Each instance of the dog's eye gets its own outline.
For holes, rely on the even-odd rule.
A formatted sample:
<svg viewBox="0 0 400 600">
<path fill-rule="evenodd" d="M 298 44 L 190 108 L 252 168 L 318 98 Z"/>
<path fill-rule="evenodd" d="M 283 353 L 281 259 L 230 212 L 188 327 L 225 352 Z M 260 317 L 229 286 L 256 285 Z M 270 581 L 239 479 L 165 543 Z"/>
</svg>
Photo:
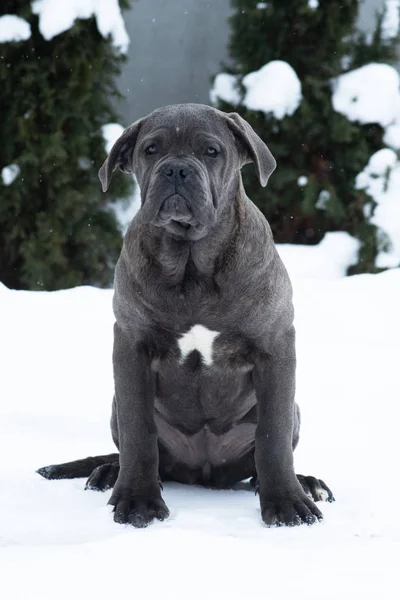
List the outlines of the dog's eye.
<svg viewBox="0 0 400 600">
<path fill-rule="evenodd" d="M 145 150 L 145 154 L 148 155 L 152 155 L 156 153 L 157 152 L 157 148 L 155 144 L 150 144 Z"/>
<path fill-rule="evenodd" d="M 206 150 L 205 154 L 210 157 L 215 157 L 219 154 L 217 150 L 213 147 L 209 146 Z"/>
</svg>

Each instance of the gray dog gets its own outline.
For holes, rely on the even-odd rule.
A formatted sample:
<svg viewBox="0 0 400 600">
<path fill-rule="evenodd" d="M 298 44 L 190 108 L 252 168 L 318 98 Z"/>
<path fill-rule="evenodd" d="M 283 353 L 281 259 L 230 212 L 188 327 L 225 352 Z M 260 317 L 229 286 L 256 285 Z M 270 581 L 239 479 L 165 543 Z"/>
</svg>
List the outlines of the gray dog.
<svg viewBox="0 0 400 600">
<path fill-rule="evenodd" d="M 143 204 L 128 229 L 116 269 L 114 303 L 115 318 L 113 362 L 115 386 L 111 423 L 112 437 L 120 453 L 41 468 L 38 473 L 49 479 L 89 476 L 86 488 L 100 490 L 114 488 L 110 501 L 114 508 L 114 521 L 144 527 L 154 519 L 164 520 L 170 513 L 161 496 L 161 481 L 169 480 L 224 489 L 250 477 L 260 496 L 262 521 L 268 526 L 310 524 L 323 517 L 313 501 L 334 498 L 322 480 L 294 474 L 293 451 L 298 442 L 300 419 L 298 406 L 294 402 L 296 357 L 291 283 L 274 245 L 270 226 L 243 190 L 240 168 L 253 161 L 261 186 L 265 186 L 277 163 L 264 143 L 238 113 L 228 114 L 204 105 L 188 104 L 163 107 L 128 127 L 114 145 L 99 174 L 103 189 L 107 191 L 114 169 L 137 175 Z"/>
</svg>

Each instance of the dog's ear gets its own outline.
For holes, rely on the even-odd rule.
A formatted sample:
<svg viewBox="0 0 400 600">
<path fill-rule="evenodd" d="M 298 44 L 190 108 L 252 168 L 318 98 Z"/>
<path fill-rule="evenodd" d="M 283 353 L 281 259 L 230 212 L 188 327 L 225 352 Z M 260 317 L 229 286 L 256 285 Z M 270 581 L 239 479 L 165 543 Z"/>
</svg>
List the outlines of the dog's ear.
<svg viewBox="0 0 400 600">
<path fill-rule="evenodd" d="M 276 167 L 276 162 L 267 146 L 248 123 L 237 113 L 229 113 L 227 116 L 228 120 L 228 124 L 231 130 L 239 141 L 242 150 L 244 155 L 243 165 L 253 161 L 257 175 L 261 185 L 265 187 L 270 176 Z"/>
<path fill-rule="evenodd" d="M 133 153 L 141 125 L 144 119 L 140 119 L 125 129 L 113 146 L 106 160 L 103 164 L 98 173 L 98 175 L 102 185 L 103 192 L 107 191 L 114 171 L 118 168 L 122 171 L 126 173 L 132 172 L 130 163 L 130 159 Z"/>
</svg>

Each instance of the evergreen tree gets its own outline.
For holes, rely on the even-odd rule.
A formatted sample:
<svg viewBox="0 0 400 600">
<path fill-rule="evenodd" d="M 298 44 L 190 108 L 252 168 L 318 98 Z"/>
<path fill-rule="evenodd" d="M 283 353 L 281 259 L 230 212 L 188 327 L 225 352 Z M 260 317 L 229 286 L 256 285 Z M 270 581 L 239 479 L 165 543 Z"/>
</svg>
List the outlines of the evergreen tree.
<svg viewBox="0 0 400 600">
<path fill-rule="evenodd" d="M 32 34 L 28 40 L 0 44 L 0 83 L 1 91 L 0 136 L 0 171 L 9 165 L 17 165 L 20 173 L 10 185 L 4 185 L 0 176 L 0 281 L 12 288 L 52 290 L 85 284 L 107 286 L 112 283 L 113 267 L 120 251 L 122 239 L 114 213 L 108 207 L 109 203 L 132 194 L 132 183 L 120 173 L 107 196 L 102 193 L 96 172 L 106 157 L 101 126 L 118 120 L 113 107 L 114 100 L 119 96 L 114 79 L 119 72 L 123 58 L 108 39 L 104 39 L 98 32 L 94 18 L 76 21 L 72 28 L 47 42 L 39 32 L 38 17 L 33 14 L 30 0 L 3 0 L 0 7 L 0 17 L 6 14 L 17 15 L 30 23 Z M 128 7 L 127 0 L 119 2 L 123 9 Z"/>
<path fill-rule="evenodd" d="M 239 112 L 254 128 L 268 144 L 279 165 L 266 190 L 260 187 L 253 170 L 247 167 L 244 171 L 245 186 L 251 198 L 265 214 L 272 228 L 276 242 L 311 244 L 318 243 L 327 231 L 345 230 L 362 241 L 358 263 L 350 272 L 375 272 L 374 261 L 378 244 L 377 229 L 364 217 L 364 206 L 369 203 L 374 207 L 374 200 L 363 191 L 355 189 L 355 177 L 363 170 L 372 154 L 385 146 L 383 141 L 384 129 L 378 124 L 364 125 L 350 121 L 343 115 L 334 110 L 332 104 L 332 79 L 370 62 L 394 62 L 398 39 L 384 40 L 382 34 L 382 14 L 377 18 L 376 31 L 370 40 L 356 29 L 359 0 L 342 0 L 336 3 L 329 0 L 269 0 L 263 4 L 252 0 L 231 0 L 235 11 L 231 19 L 230 53 L 232 60 L 230 72 L 237 76 L 242 95 L 246 92 L 241 82 L 244 76 L 259 69 L 268 62 L 275 60 L 286 61 L 295 71 L 301 82 L 303 98 L 297 110 L 291 115 L 279 120 L 271 114 L 249 110 L 243 105 L 235 106 L 221 100 L 218 105 L 222 110 Z M 307 182 L 299 186 L 299 177 Z"/>
</svg>

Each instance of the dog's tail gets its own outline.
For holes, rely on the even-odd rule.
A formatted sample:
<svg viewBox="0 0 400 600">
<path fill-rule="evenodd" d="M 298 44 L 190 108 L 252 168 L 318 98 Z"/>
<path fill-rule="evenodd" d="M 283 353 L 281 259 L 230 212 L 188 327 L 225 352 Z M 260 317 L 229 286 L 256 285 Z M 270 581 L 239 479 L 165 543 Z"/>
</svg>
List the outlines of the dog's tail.
<svg viewBox="0 0 400 600">
<path fill-rule="evenodd" d="M 106 455 L 91 457 L 61 464 L 46 466 L 39 469 L 37 471 L 40 475 L 49 480 L 56 479 L 69 479 L 85 477 L 89 477 L 96 467 L 106 464 L 119 462 L 119 453 Z"/>
</svg>

